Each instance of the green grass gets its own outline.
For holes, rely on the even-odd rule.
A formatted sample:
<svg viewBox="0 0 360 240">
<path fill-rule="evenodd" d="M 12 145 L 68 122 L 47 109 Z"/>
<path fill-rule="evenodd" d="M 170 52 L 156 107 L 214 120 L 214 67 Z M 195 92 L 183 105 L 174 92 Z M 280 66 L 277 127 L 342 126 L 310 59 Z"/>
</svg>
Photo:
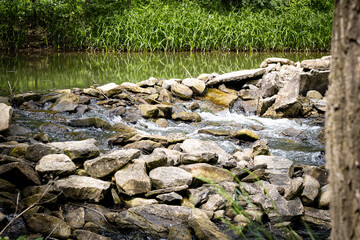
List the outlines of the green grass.
<svg viewBox="0 0 360 240">
<path fill-rule="evenodd" d="M 279 9 L 257 8 L 240 6 L 230 8 L 220 5 L 210 7 L 201 1 L 167 1 L 155 0 L 129 6 L 123 4 L 112 8 L 112 10 L 100 8 L 101 4 L 84 7 L 84 0 L 73 1 L 73 5 L 68 1 L 57 5 L 53 3 L 62 1 L 37 0 L 36 12 L 37 24 L 28 24 L 33 17 L 30 5 L 20 4 L 15 10 L 7 11 L 10 7 L 0 7 L 0 15 L 8 16 L 14 23 L 13 27 L 0 22 L 0 47 L 17 49 L 29 46 L 29 34 L 37 34 L 36 40 L 41 42 L 40 46 L 50 48 L 114 51 L 220 51 L 315 51 L 329 51 L 331 42 L 332 22 L 332 8 L 322 11 L 307 5 L 302 6 L 285 5 Z M 8 0 L 0 0 L 0 4 Z M 22 3 L 27 1 L 15 0 Z"/>
</svg>

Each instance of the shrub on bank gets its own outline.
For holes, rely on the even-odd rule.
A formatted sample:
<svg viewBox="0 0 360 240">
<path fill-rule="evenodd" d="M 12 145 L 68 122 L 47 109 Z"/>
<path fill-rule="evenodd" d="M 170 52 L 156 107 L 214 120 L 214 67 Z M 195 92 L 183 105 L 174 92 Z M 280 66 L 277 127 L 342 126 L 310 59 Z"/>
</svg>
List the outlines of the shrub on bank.
<svg viewBox="0 0 360 240">
<path fill-rule="evenodd" d="M 167 51 L 209 51 L 213 50 L 228 51 L 275 50 L 287 51 L 294 50 L 306 50 L 313 51 L 330 49 L 332 25 L 332 2 L 328 0 L 267 0 L 245 1 L 230 0 L 198 1 L 183 0 L 181 1 L 153 0 L 142 1 L 138 0 L 108 0 L 104 1 L 96 0 L 16 0 L 12 1 L 0 0 L 0 47 L 9 49 L 49 47 L 57 49 L 72 49 L 118 51 L 154 51 L 158 50 Z"/>
</svg>

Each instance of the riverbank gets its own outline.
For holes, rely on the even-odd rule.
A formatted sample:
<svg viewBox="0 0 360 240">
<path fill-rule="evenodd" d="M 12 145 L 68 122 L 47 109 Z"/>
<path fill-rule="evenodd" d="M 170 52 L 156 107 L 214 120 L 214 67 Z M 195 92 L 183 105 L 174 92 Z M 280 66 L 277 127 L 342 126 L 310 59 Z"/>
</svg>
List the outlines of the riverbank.
<svg viewBox="0 0 360 240">
<path fill-rule="evenodd" d="M 1 22 L 0 37 L 0 48 L 10 49 L 35 48 L 70 49 L 116 51 L 211 51 L 215 50 L 224 51 L 326 51 L 330 51 L 332 24 L 332 3 L 328 1 L 271 1 L 267 3 L 243 2 L 231 1 L 235 4 L 230 6 L 222 1 L 163 1 L 158 0 L 149 2 L 139 1 L 131 1 L 130 5 L 124 1 L 114 1 L 105 4 L 101 1 L 45 2 L 2 1 L 0 9 Z"/>
<path fill-rule="evenodd" d="M 128 234 L 153 238 L 190 239 L 193 235 L 200 239 L 234 239 L 238 236 L 257 237 L 265 233 L 281 238 L 300 235 L 304 237 L 315 236 L 319 233 L 316 229 L 325 229 L 325 237 L 329 235 L 330 221 L 328 206 L 331 194 L 327 187 L 328 172 L 324 167 L 299 164 L 285 157 L 273 154 L 263 130 L 268 131 L 260 118 L 253 117 L 251 125 L 247 126 L 243 117 L 239 126 L 232 119 L 212 124 L 208 118 L 225 110 L 247 115 L 277 118 L 284 129 L 290 120 L 284 117 L 305 117 L 306 120 L 292 120 L 300 126 L 309 120 L 321 128 L 327 101 L 323 96 L 327 89 L 327 78 L 329 73 L 330 57 L 323 58 L 295 63 L 288 59 L 278 58 L 269 58 L 262 62 L 260 68 L 221 74 L 202 74 L 196 78 L 178 79 L 161 79 L 151 78 L 138 83 L 109 84 L 82 89 L 78 88 L 51 91 L 47 93 L 24 93 L 1 99 L 0 150 L 0 173 L 2 193 L 0 224 L 2 228 L 17 215 L 16 223 L 3 233 L 14 238 L 39 232 L 44 237 L 50 234 L 58 238 L 88 239 L 94 237 L 101 239 L 120 239 Z M 296 141 L 307 141 L 315 137 L 313 132 L 300 131 L 294 128 L 286 128 L 280 133 Z M 168 135 L 145 134 L 143 130 L 156 125 L 160 128 L 179 127 Z M 234 225 L 235 231 L 224 231 L 217 228 L 221 218 Z M 233 144 L 237 148 L 230 152 L 223 145 L 217 144 L 215 139 Z M 187 134 L 179 129 L 192 127 L 199 128 L 194 134 Z M 304 231 L 304 222 L 311 225 L 312 231 Z M 212 136 L 213 140 L 204 140 L 204 135 Z M 32 119 L 31 124 L 25 125 L 28 119 Z M 59 140 L 59 136 L 66 136 L 63 140 Z M 223 130 L 214 128 L 219 125 Z"/>
</svg>

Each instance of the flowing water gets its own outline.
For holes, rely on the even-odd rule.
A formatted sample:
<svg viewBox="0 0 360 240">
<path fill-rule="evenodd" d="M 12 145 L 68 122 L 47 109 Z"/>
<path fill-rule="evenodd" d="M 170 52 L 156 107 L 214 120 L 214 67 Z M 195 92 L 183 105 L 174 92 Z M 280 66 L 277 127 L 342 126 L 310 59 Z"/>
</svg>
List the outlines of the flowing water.
<svg viewBox="0 0 360 240">
<path fill-rule="evenodd" d="M 76 87 L 83 88 L 96 84 L 102 84 L 113 82 L 119 84 L 126 81 L 135 82 L 147 79 L 151 76 L 159 78 L 184 78 L 190 75 L 197 76 L 202 73 L 220 73 L 255 68 L 267 57 L 285 57 L 295 61 L 320 57 L 329 54 L 325 53 L 238 53 L 126 53 L 118 54 L 60 53 L 48 55 L 20 55 L 14 56 L 6 55 L 0 56 L 0 95 L 7 95 L 12 92 L 72 88 Z M 316 124 L 310 119 L 272 119 L 246 115 L 228 110 L 216 111 L 207 111 L 202 109 L 197 110 L 202 118 L 202 122 L 197 124 L 177 123 L 169 120 L 169 128 L 161 128 L 150 120 L 139 120 L 136 125 L 127 123 L 143 134 L 155 134 L 167 136 L 169 132 L 184 132 L 189 137 L 215 141 L 225 150 L 230 153 L 239 148 L 246 148 L 248 145 L 238 145 L 234 142 L 223 137 L 218 137 L 198 133 L 198 129 L 225 130 L 234 130 L 242 128 L 252 128 L 263 139 L 268 140 L 272 154 L 285 157 L 300 163 L 315 165 L 321 165 L 325 163 L 324 154 L 324 144 L 321 140 L 321 132 L 324 124 Z M 85 115 L 71 116 L 64 114 L 49 114 L 45 112 L 25 112 L 20 110 L 16 110 L 15 120 L 16 124 L 27 127 L 31 132 L 37 132 L 40 124 L 44 122 L 58 123 L 67 129 L 63 133 L 50 134 L 52 141 L 75 140 L 90 137 L 96 138 L 103 150 L 109 150 L 106 139 L 115 133 L 96 129 L 76 129 L 65 125 L 66 119 L 90 116 L 97 116 L 114 123 L 120 122 L 125 123 L 121 117 L 111 117 L 107 111 L 94 105 L 95 110 Z M 302 132 L 299 137 L 287 137 L 280 133 L 287 128 L 294 128 Z"/>
</svg>

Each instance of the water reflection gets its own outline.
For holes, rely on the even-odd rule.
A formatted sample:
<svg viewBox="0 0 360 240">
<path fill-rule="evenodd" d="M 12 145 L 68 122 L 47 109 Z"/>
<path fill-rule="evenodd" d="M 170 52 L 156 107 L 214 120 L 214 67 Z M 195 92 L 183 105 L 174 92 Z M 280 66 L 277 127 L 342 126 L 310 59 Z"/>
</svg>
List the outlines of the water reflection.
<svg viewBox="0 0 360 240">
<path fill-rule="evenodd" d="M 114 54 L 96 53 L 58 53 L 46 55 L 41 54 L 21 55 L 0 55 L 0 95 L 8 95 L 11 91 L 22 92 L 33 90 L 43 90 L 69 88 L 77 87 L 82 88 L 88 87 L 96 83 L 103 84 L 111 82 L 120 83 L 127 81 L 132 82 L 136 82 L 147 79 L 151 76 L 158 78 L 184 78 L 189 77 L 189 73 L 193 76 L 197 76 L 202 73 L 210 73 L 214 72 L 221 73 L 244 69 L 257 68 L 264 59 L 268 57 L 285 57 L 295 61 L 300 61 L 304 59 L 316 58 L 329 54 L 327 53 L 219 53 L 215 52 L 211 53 L 143 53 L 118 53 Z"/>
</svg>

